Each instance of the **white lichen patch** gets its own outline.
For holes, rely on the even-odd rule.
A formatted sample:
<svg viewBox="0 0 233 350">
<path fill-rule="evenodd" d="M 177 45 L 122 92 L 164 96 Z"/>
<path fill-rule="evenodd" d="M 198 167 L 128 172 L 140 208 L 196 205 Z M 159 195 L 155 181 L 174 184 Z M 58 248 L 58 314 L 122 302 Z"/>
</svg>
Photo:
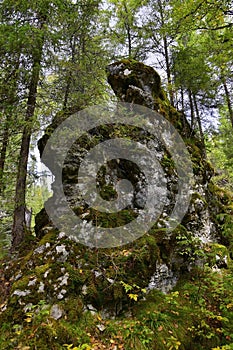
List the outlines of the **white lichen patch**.
<svg viewBox="0 0 233 350">
<path fill-rule="evenodd" d="M 57 296 L 57 300 L 58 298 L 59 300 L 63 299 L 65 295 L 65 294 L 68 292 L 64 289 L 63 288 Z"/>
<path fill-rule="evenodd" d="M 60 282 L 59 285 L 60 287 L 64 285 L 67 285 L 68 283 L 69 274 L 67 273 L 65 273 L 65 275 L 58 278 L 57 281 Z"/>
<path fill-rule="evenodd" d="M 15 295 L 20 297 L 24 297 L 32 293 L 31 292 L 30 290 L 24 290 L 24 291 L 16 289 L 13 293 L 12 295 Z"/>
<path fill-rule="evenodd" d="M 29 287 L 30 286 L 34 286 L 36 284 L 37 280 L 37 278 L 33 278 L 35 279 L 29 281 L 28 286 Z"/>
<path fill-rule="evenodd" d="M 148 291 L 155 289 L 161 290 L 163 293 L 167 293 L 175 286 L 177 282 L 177 278 L 171 270 L 166 264 L 162 263 L 157 265 L 156 270 L 149 283 L 147 290 Z"/>
<path fill-rule="evenodd" d="M 29 303 L 26 305 L 25 306 L 23 309 L 23 310 L 25 313 L 32 310 L 33 304 L 31 303 Z"/>
<path fill-rule="evenodd" d="M 54 319 L 56 320 L 60 319 L 63 315 L 63 310 L 58 304 L 54 304 L 51 308 L 50 312 L 50 316 Z"/>
<path fill-rule="evenodd" d="M 91 304 L 87 304 L 85 308 L 84 309 L 84 313 L 86 311 L 90 311 L 91 314 L 94 315 L 97 313 L 97 309 L 92 305 Z"/>
<path fill-rule="evenodd" d="M 110 278 L 107 278 L 107 281 L 111 284 L 115 283 L 114 282 L 114 280 Z"/>
<path fill-rule="evenodd" d="M 40 282 L 39 288 L 38 291 L 39 293 L 43 293 L 44 292 L 44 288 L 45 286 L 43 282 Z"/>
<path fill-rule="evenodd" d="M 59 232 L 58 238 L 57 239 L 59 240 L 66 237 L 66 236 L 65 232 Z"/>
<path fill-rule="evenodd" d="M 63 243 L 62 245 L 56 246 L 56 250 L 57 254 L 59 254 L 62 256 L 58 259 L 63 262 L 66 261 L 67 258 L 69 254 L 69 252 L 67 252 L 66 247 Z"/>
<path fill-rule="evenodd" d="M 87 295 L 87 287 L 88 286 L 84 285 L 82 287 L 82 293 L 83 295 Z"/>
<path fill-rule="evenodd" d="M 48 270 L 44 273 L 44 278 L 47 278 L 48 275 L 51 270 L 50 269 Z"/>
<path fill-rule="evenodd" d="M 22 277 L 23 276 L 21 272 L 17 274 L 14 279 L 16 281 Z"/>
<path fill-rule="evenodd" d="M 127 68 L 126 68 L 123 73 L 126 77 L 127 76 L 130 75 L 132 71 Z"/>
<path fill-rule="evenodd" d="M 42 245 L 40 246 L 35 249 L 33 254 L 42 254 L 46 249 L 46 245 Z"/>
</svg>

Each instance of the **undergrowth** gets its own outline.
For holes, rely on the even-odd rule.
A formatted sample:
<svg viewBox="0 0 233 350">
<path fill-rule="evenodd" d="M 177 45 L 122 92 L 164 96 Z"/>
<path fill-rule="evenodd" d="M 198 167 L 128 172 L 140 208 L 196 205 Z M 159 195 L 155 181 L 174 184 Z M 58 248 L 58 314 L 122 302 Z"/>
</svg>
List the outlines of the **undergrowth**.
<svg viewBox="0 0 233 350">
<path fill-rule="evenodd" d="M 114 319 L 108 318 L 99 312 L 84 311 L 75 318 L 66 311 L 61 319 L 55 320 L 49 315 L 51 306 L 43 301 L 31 306 L 30 311 L 26 310 L 23 318 L 15 323 L 12 316 L 12 322 L 6 321 L 1 323 L 0 336 L 0 349 L 20 349 L 24 350 L 31 349 L 46 349 L 57 350 L 64 349 L 77 350 L 81 349 L 85 350 L 103 349 L 114 350 L 118 349 L 153 350 L 229 350 L 233 349 L 233 274 L 231 269 L 222 269 L 214 272 L 209 266 L 194 268 L 190 273 L 186 273 L 178 283 L 175 290 L 166 295 L 156 290 L 152 291 L 139 301 L 134 298 L 130 308 L 126 313 Z M 75 303 L 72 308 L 75 310 Z"/>
</svg>

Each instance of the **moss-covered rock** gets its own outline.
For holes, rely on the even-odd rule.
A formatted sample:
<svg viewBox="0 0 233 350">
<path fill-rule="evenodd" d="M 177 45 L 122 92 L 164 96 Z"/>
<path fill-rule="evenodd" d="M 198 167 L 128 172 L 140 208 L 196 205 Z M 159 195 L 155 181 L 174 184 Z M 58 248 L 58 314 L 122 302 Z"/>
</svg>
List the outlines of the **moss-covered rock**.
<svg viewBox="0 0 233 350">
<path fill-rule="evenodd" d="M 174 108 L 170 104 L 167 96 L 161 85 L 161 80 L 159 75 L 153 68 L 142 63 L 131 59 L 123 59 L 123 60 L 110 64 L 107 68 L 107 75 L 108 81 L 119 100 L 123 102 L 133 103 L 142 105 L 152 109 L 158 112 L 174 124 L 174 125 L 182 134 L 190 136 L 191 129 L 184 115 L 182 115 Z"/>
<path fill-rule="evenodd" d="M 195 180 L 189 208 L 181 223 L 171 233 L 166 230 L 166 220 L 175 204 L 178 177 L 171 154 L 158 142 L 155 148 L 166 178 L 168 200 L 156 224 L 140 238 L 122 247 L 110 248 L 91 248 L 78 243 L 53 227 L 44 209 L 36 218 L 36 238 L 29 237 L 22 248 L 19 255 L 8 258 L 3 263 L 2 276 L 0 281 L 3 291 L 0 297 L 1 313 L 0 350 L 7 343 L 9 349 L 93 349 L 165 349 L 208 349 L 231 341 L 230 327 L 227 320 L 232 320 L 232 301 L 225 300 L 227 287 L 232 282 L 231 267 L 233 244 L 232 195 L 210 182 L 213 170 L 205 158 L 198 137 L 190 135 L 190 128 L 185 116 L 177 112 L 170 104 L 161 84 L 160 78 L 154 69 L 134 60 L 123 60 L 107 66 L 108 80 L 119 100 L 131 103 L 139 103 L 160 113 L 175 126 L 183 137 L 191 156 Z M 110 125 L 92 129 L 89 134 L 78 139 L 68 153 L 63 169 L 64 191 L 70 206 L 75 214 L 94 224 L 103 227 L 116 227 L 131 221 L 137 214 L 133 207 L 126 208 L 119 214 L 103 215 L 80 202 L 72 186 L 76 183 L 79 158 L 85 149 L 90 149 L 100 142 L 115 137 L 127 137 L 145 144 L 156 141 L 149 134 L 143 135 L 140 128 L 122 125 Z M 114 200 L 116 193 L 112 184 L 105 181 L 105 176 L 129 179 L 137 192 L 140 187 L 137 180 L 142 176 L 135 164 L 112 160 L 98 175 L 99 191 L 106 200 Z M 66 118 L 78 109 L 74 108 L 58 114 L 39 143 L 41 153 L 51 133 Z M 143 208 L 144 202 L 135 195 L 133 203 L 138 209 Z M 176 288 L 171 294 L 167 293 Z"/>
</svg>

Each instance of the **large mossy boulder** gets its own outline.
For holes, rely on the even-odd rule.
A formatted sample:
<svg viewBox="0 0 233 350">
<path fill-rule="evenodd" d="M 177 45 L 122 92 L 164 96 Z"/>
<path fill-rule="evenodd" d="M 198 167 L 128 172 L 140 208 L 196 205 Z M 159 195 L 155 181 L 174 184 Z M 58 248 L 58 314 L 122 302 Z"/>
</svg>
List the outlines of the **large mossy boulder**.
<svg viewBox="0 0 233 350">
<path fill-rule="evenodd" d="M 210 181 L 214 171 L 205 158 L 197 135 L 191 136 L 189 124 L 184 115 L 175 110 L 171 105 L 161 85 L 160 77 L 152 68 L 133 60 L 123 60 L 109 65 L 107 69 L 107 79 L 118 99 L 124 102 L 141 104 L 158 112 L 171 122 L 182 136 L 192 159 L 194 176 L 195 181 L 191 190 L 192 196 L 189 208 L 181 223 L 169 234 L 166 229 L 165 220 L 174 204 L 177 176 L 171 156 L 162 145 L 156 148 L 167 179 L 169 201 L 156 224 L 140 238 L 124 246 L 113 248 L 91 248 L 76 242 L 68 237 L 65 232 L 60 232 L 54 227 L 43 209 L 36 219 L 36 230 L 37 240 L 32 247 L 30 240 L 27 247 L 11 260 L 5 261 L 2 282 L 5 291 L 0 298 L 1 308 L 1 321 L 5 326 L 7 334 L 11 334 L 9 349 L 22 349 L 29 344 L 28 349 L 59 349 L 72 348 L 71 344 L 79 344 L 78 349 L 193 349 L 191 329 L 195 335 L 196 319 L 192 311 L 198 294 L 202 289 L 195 281 L 202 278 L 206 288 L 203 292 L 203 306 L 210 293 L 211 287 L 204 272 L 204 266 L 208 265 L 209 271 L 231 269 L 231 251 L 233 245 L 232 196 L 216 186 Z M 142 138 L 140 130 L 116 126 L 108 128 L 97 128 L 73 145 L 67 157 L 63 173 L 64 189 L 67 199 L 75 213 L 96 225 L 102 221 L 102 225 L 119 224 L 135 217 L 131 207 L 121 216 L 115 217 L 110 215 L 107 221 L 99 215 L 97 223 L 96 213 L 83 205 L 77 206 L 78 199 L 71 186 L 76 182 L 77 160 L 85 148 L 90 148 L 114 135 L 123 136 L 127 131 L 133 139 Z M 47 128 L 44 137 L 38 142 L 41 154 L 48 139 L 57 126 L 79 108 L 73 108 L 68 111 L 59 113 L 51 125 Z M 109 163 L 108 174 L 121 178 L 122 174 L 133 173 L 137 168 L 122 161 Z M 105 174 L 98 180 L 104 189 L 102 194 L 107 199 L 115 196 L 111 185 L 103 181 Z M 207 327 L 219 328 L 216 319 L 210 317 L 205 319 Z M 135 191 L 138 190 L 135 177 L 131 174 L 129 179 L 135 184 Z M 164 295 L 176 286 L 180 290 L 168 295 Z M 196 270 L 202 267 L 202 275 Z M 140 207 L 140 203 L 135 200 L 136 206 Z M 216 315 L 220 309 L 216 306 Z M 12 331 L 6 327 L 14 327 Z"/>
</svg>

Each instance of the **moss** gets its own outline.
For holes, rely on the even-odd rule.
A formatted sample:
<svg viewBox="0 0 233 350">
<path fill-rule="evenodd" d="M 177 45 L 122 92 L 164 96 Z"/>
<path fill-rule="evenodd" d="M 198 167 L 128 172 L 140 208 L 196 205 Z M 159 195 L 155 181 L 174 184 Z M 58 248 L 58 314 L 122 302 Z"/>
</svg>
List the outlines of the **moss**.
<svg viewBox="0 0 233 350">
<path fill-rule="evenodd" d="M 161 165 L 165 171 L 167 176 L 177 176 L 176 172 L 176 168 L 175 163 L 174 161 L 169 153 L 165 153 L 162 158 L 160 162 Z"/>
<path fill-rule="evenodd" d="M 208 185 L 208 189 L 211 194 L 215 197 L 217 196 L 216 200 L 217 200 L 224 205 L 224 207 L 230 206 L 232 205 L 233 197 L 232 193 L 229 191 L 221 187 L 214 183 L 215 182 L 210 181 Z"/>
<path fill-rule="evenodd" d="M 58 233 L 58 231 L 54 229 L 50 230 L 49 231 L 46 235 L 45 233 L 44 237 L 39 241 L 39 246 L 41 246 L 47 243 L 49 243 L 53 244 L 55 241 L 57 237 Z"/>
<path fill-rule="evenodd" d="M 153 68 L 142 63 L 131 59 L 124 59 L 114 63 L 109 66 L 114 67 L 121 67 L 122 63 L 125 71 L 127 69 L 132 72 L 128 75 L 122 75 L 115 77 L 111 72 L 111 68 L 107 70 L 107 77 L 109 82 L 112 86 L 114 91 L 119 98 L 125 93 L 129 86 L 129 85 L 133 85 L 141 88 L 142 84 L 140 78 L 143 75 L 146 79 L 152 90 L 153 98 L 157 97 L 160 93 L 161 87 L 161 82 L 160 77 L 157 73 Z M 150 83 L 153 78 L 156 83 Z"/>
<path fill-rule="evenodd" d="M 201 201 L 207 205 L 208 204 L 205 197 L 200 194 L 201 193 L 195 192 L 193 193 L 192 194 L 191 203 L 196 202 L 194 201 L 199 200 Z"/>
<path fill-rule="evenodd" d="M 100 314 L 93 315 L 88 312 L 83 313 L 83 303 L 80 297 L 73 298 L 59 303 L 65 311 L 64 317 L 57 322 L 46 315 L 39 315 L 30 323 L 25 322 L 25 313 L 20 315 L 16 313 L 16 321 L 21 330 L 18 336 L 6 320 L 2 324 L 2 344 L 8 344 L 7 349 L 13 349 L 22 345 L 33 349 L 37 348 L 64 349 L 64 344 L 72 344 L 77 347 L 83 344 L 89 344 L 94 347 L 107 348 L 111 349 L 110 345 L 113 341 L 115 346 L 128 350 L 133 349 L 148 349 L 166 350 L 170 347 L 178 346 L 182 350 L 208 349 L 230 343 L 228 339 L 222 337 L 222 333 L 229 335 L 231 324 L 224 319 L 232 320 L 230 313 L 232 294 L 230 288 L 226 294 L 226 289 L 232 282 L 229 274 L 223 273 L 221 277 L 216 273 L 198 268 L 195 275 L 194 271 L 182 276 L 182 281 L 177 285 L 177 289 L 167 295 L 155 290 L 145 295 L 144 299 L 131 304 L 131 316 L 112 319 L 102 319 Z M 118 282 L 112 295 L 113 300 L 125 300 L 122 286 Z M 217 245 L 212 250 L 225 254 L 223 246 Z M 100 325 L 104 327 L 104 332 L 97 329 Z M 11 313 L 15 311 L 9 308 L 8 312 Z"/>
<path fill-rule="evenodd" d="M 25 275 L 24 273 L 24 276 L 23 276 L 12 284 L 12 286 L 11 291 L 13 292 L 18 289 L 24 291 L 22 290 L 28 289 L 28 284 L 31 278 L 35 277 L 34 276 L 30 271 L 29 274 L 30 275 Z"/>
<path fill-rule="evenodd" d="M 70 264 L 66 264 L 66 271 L 69 275 L 70 282 L 70 286 L 69 288 L 71 293 L 73 290 L 73 293 L 78 294 L 81 292 L 81 289 L 83 285 L 91 276 L 91 272 L 86 270 L 84 270 L 81 268 L 77 268 L 73 266 Z"/>
<path fill-rule="evenodd" d="M 35 267 L 35 272 L 37 276 L 41 276 L 43 274 L 47 271 L 49 270 L 50 266 L 49 262 L 48 264 L 47 262 L 46 264 L 38 266 Z"/>
<path fill-rule="evenodd" d="M 68 321 L 66 322 L 72 323 L 76 322 L 82 318 L 84 308 L 83 299 L 82 301 L 81 297 L 73 297 L 73 298 L 65 301 L 61 303 L 62 307 L 65 311 L 65 319 Z"/>
<path fill-rule="evenodd" d="M 167 234 L 167 230 L 166 228 L 162 228 L 152 227 L 154 228 L 150 229 L 149 233 L 155 237 L 157 243 L 160 243 L 166 238 Z"/>
<path fill-rule="evenodd" d="M 229 250 L 224 246 L 220 244 L 216 243 L 212 243 L 205 246 L 204 250 L 210 267 L 211 266 L 225 267 L 226 268 L 230 262 L 231 261 L 229 253 Z"/>
<path fill-rule="evenodd" d="M 26 253 L 30 252 L 32 249 L 32 248 L 36 246 L 37 242 L 37 241 L 36 237 L 31 234 L 32 233 L 27 231 L 24 238 L 23 242 L 20 245 L 18 249 L 19 255 L 19 257 L 23 256 L 24 257 Z"/>
</svg>

